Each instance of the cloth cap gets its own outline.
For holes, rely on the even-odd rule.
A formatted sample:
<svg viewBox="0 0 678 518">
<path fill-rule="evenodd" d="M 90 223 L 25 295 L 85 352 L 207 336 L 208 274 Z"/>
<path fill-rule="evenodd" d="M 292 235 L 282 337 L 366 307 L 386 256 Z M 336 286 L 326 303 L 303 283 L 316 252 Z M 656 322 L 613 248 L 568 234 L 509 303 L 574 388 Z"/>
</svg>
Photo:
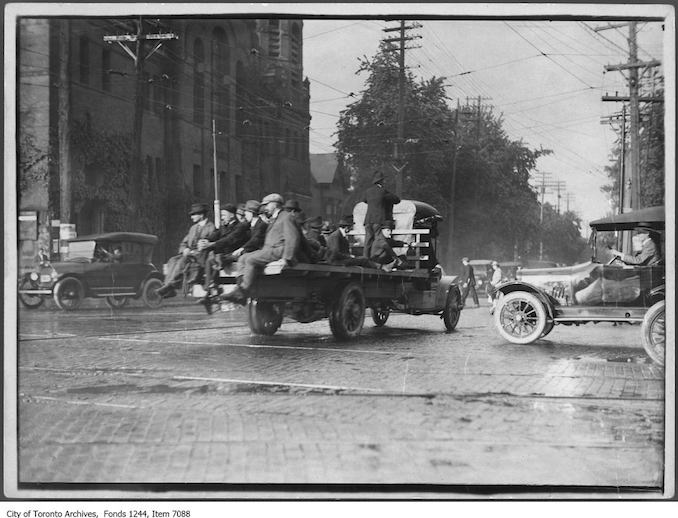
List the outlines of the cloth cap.
<svg viewBox="0 0 678 518">
<path fill-rule="evenodd" d="M 378 170 L 374 172 L 373 177 L 372 183 L 375 184 L 383 181 L 385 177 L 381 171 Z"/>
<path fill-rule="evenodd" d="M 462 262 L 468 262 L 469 260 L 469 258 L 467 257 L 463 257 L 462 260 Z"/>
<path fill-rule="evenodd" d="M 244 210 L 249 211 L 255 214 L 259 213 L 260 206 L 261 204 L 256 200 L 248 200 L 245 204 Z"/>
<path fill-rule="evenodd" d="M 219 209 L 222 211 L 226 211 L 232 214 L 235 214 L 237 209 L 236 209 L 235 205 L 228 203 L 226 204 Z"/>
<path fill-rule="evenodd" d="M 266 204 L 270 202 L 274 202 L 282 205 L 284 201 L 282 196 L 280 194 L 276 193 L 271 193 L 264 197 L 261 203 L 265 205 Z"/>
<path fill-rule="evenodd" d="M 350 227 L 353 225 L 352 221 L 351 221 L 344 217 L 345 218 L 341 218 L 338 224 L 339 227 Z"/>
<path fill-rule="evenodd" d="M 243 215 L 245 210 L 245 204 L 243 203 L 241 203 L 237 205 L 237 214 L 239 215 Z"/>
<path fill-rule="evenodd" d="M 191 207 L 189 214 L 189 215 L 200 214 L 206 214 L 208 210 L 206 204 L 202 203 L 193 203 Z"/>
</svg>

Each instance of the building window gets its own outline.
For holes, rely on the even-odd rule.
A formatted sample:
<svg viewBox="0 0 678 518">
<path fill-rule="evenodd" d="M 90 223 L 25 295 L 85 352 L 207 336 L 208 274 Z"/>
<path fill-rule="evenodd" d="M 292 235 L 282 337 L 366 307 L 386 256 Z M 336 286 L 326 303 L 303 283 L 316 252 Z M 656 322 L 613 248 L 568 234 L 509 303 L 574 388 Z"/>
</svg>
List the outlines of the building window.
<svg viewBox="0 0 678 518">
<path fill-rule="evenodd" d="M 194 198 L 198 199 L 202 198 L 203 193 L 202 192 L 202 181 L 201 166 L 194 164 L 193 169 L 193 192 Z"/>
<path fill-rule="evenodd" d="M 193 120 L 197 123 L 202 123 L 204 119 L 205 89 L 204 80 L 204 63 L 205 57 L 203 44 L 201 38 L 196 38 L 194 45 L 194 53 L 193 58 L 194 62 L 193 81 Z"/>
<path fill-rule="evenodd" d="M 270 19 L 268 22 L 268 53 L 270 57 L 280 57 L 280 24 L 278 19 Z"/>
<path fill-rule="evenodd" d="M 238 61 L 236 65 L 236 85 L 235 92 L 236 114 L 235 120 L 236 128 L 236 136 L 242 135 L 243 131 L 243 126 L 245 125 L 246 115 L 244 107 L 245 101 L 244 97 L 245 93 L 245 89 L 244 80 L 245 82 L 244 67 L 242 62 Z"/>
<path fill-rule="evenodd" d="M 301 34 L 298 23 L 293 23 L 291 27 L 290 36 L 290 58 L 293 65 L 299 66 L 301 63 Z"/>
<path fill-rule="evenodd" d="M 89 41 L 86 36 L 81 36 L 79 40 L 79 79 L 81 83 L 85 84 L 89 84 L 90 76 L 90 64 L 89 45 Z"/>
<path fill-rule="evenodd" d="M 111 69 L 111 53 L 109 49 L 103 47 L 102 52 L 102 76 L 101 74 L 102 89 L 105 91 L 111 91 L 111 82 L 109 70 Z"/>
</svg>

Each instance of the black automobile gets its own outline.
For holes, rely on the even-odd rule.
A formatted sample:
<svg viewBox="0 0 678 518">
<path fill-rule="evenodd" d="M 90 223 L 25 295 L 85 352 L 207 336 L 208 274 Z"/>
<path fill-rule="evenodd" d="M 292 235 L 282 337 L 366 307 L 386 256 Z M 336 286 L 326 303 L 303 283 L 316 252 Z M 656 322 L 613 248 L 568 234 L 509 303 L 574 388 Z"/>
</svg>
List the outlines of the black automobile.
<svg viewBox="0 0 678 518">
<path fill-rule="evenodd" d="M 591 242 L 593 253 L 591 262 L 562 268 L 521 269 L 517 273 L 517 280 L 500 285 L 499 290 L 501 294 L 494 315 L 496 328 L 501 336 L 512 343 L 527 344 L 545 336 L 557 325 L 577 325 L 593 322 L 618 322 L 641 323 L 641 335 L 643 347 L 652 360 L 663 366 L 665 359 L 665 261 L 650 265 L 625 265 L 614 255 L 603 263 L 598 261 L 597 233 L 607 231 L 631 231 L 640 223 L 650 226 L 658 240 L 662 241 L 665 225 L 664 206 L 638 210 L 590 222 L 592 230 Z M 602 246 L 600 255 L 606 254 Z"/>
<path fill-rule="evenodd" d="M 59 308 L 65 310 L 76 310 L 85 298 L 104 298 L 111 308 L 120 308 L 126 305 L 130 299 L 141 299 L 146 306 L 153 308 L 160 306 L 163 300 L 156 292 L 162 284 L 163 275 L 151 262 L 153 249 L 159 239 L 155 235 L 127 232 L 112 232 L 79 237 L 68 241 L 68 250 L 59 262 L 51 262 L 43 259 L 35 269 L 23 275 L 19 281 L 19 299 L 26 308 L 33 309 L 42 305 L 46 297 L 52 297 Z"/>
</svg>

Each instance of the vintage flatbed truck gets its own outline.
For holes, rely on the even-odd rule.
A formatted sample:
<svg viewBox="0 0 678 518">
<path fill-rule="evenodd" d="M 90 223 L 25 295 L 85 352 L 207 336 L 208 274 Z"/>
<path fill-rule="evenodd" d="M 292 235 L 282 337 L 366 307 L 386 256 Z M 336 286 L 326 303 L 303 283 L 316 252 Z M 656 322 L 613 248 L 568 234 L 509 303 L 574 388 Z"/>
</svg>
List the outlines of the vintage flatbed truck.
<svg viewBox="0 0 678 518">
<path fill-rule="evenodd" d="M 277 331 L 286 316 L 304 324 L 327 318 L 333 335 L 344 341 L 359 336 L 362 330 L 367 308 L 371 308 L 371 316 L 375 326 L 384 326 L 392 310 L 415 315 L 431 314 L 440 316 L 448 333 L 454 330 L 458 322 L 462 306 L 461 295 L 456 276 L 444 275 L 442 269 L 435 261 L 436 225 L 441 218 L 433 207 L 423 203 L 404 200 L 394 207 L 395 230 L 394 237 L 407 243 L 407 269 L 388 271 L 380 269 L 317 263 L 313 264 L 300 263 L 282 268 L 279 262 L 268 263 L 251 288 L 247 307 L 249 328 L 256 334 L 271 335 Z M 354 229 L 351 233 L 356 240 L 356 251 L 362 247 L 364 209 L 359 203 L 354 212 Z M 222 272 L 219 278 L 220 289 L 226 291 L 237 282 L 233 272 Z M 200 286 L 194 286 L 193 296 L 202 296 Z"/>
</svg>

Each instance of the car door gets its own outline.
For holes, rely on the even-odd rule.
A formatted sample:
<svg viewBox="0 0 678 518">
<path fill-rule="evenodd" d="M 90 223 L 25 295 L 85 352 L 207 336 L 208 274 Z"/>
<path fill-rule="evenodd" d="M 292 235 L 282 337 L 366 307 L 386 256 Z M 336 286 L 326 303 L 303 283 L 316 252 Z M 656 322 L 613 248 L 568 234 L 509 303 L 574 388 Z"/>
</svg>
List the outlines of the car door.
<svg viewBox="0 0 678 518">
<path fill-rule="evenodd" d="M 115 245 L 113 249 L 120 246 L 121 254 L 119 258 L 114 258 L 111 263 L 112 275 L 112 286 L 117 294 L 135 294 L 138 290 L 141 282 L 145 276 L 145 266 L 142 262 L 142 245 L 138 243 L 133 243 L 123 242 Z"/>
<path fill-rule="evenodd" d="M 641 293 L 641 272 L 642 266 L 612 264 L 614 265 L 604 265 L 603 270 L 602 303 L 607 306 L 642 306 Z"/>
</svg>

